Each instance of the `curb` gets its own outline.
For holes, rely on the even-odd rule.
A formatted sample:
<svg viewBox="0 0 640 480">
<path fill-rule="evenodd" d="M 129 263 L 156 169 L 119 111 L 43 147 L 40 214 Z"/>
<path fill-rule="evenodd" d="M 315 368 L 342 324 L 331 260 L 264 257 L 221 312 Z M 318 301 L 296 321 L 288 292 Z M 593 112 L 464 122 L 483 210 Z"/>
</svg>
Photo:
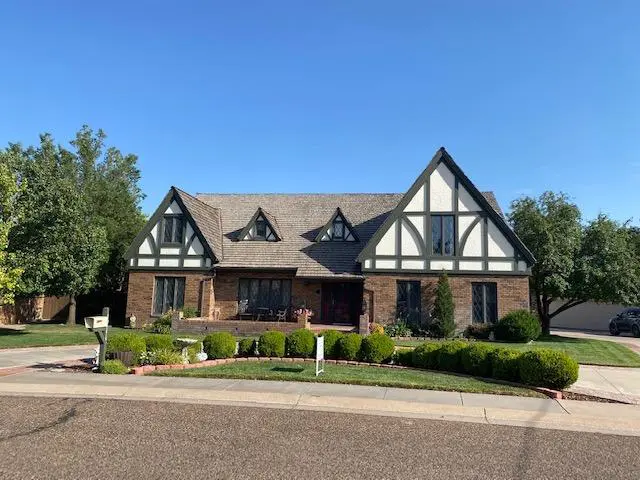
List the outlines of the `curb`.
<svg viewBox="0 0 640 480">
<path fill-rule="evenodd" d="M 142 376 L 149 372 L 173 369 L 191 369 L 216 366 L 231 363 L 252 361 L 255 362 L 296 362 L 300 363 L 305 362 L 312 362 L 315 360 L 310 358 L 286 357 L 235 357 L 231 358 L 212 360 L 206 360 L 198 363 L 190 364 L 156 365 L 148 365 L 132 368 L 132 374 Z M 422 369 L 398 365 L 369 363 L 365 362 L 341 360 L 326 360 L 325 363 L 343 365 L 363 366 L 393 369 L 407 369 L 421 371 L 430 371 L 450 374 L 472 378 L 484 378 L 482 377 L 475 377 L 454 372 L 446 372 Z M 563 399 L 563 392 L 543 387 L 535 387 L 518 383 L 503 381 L 496 379 L 487 379 L 495 383 L 525 388 L 532 390 L 545 395 L 552 399 L 558 400 Z"/>
</svg>

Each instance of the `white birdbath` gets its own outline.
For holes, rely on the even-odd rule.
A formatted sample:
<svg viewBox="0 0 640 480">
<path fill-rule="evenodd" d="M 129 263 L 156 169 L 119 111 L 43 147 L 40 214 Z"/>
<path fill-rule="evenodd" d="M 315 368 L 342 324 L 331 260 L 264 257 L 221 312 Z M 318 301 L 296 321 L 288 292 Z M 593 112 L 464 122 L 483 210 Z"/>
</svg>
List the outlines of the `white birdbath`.
<svg viewBox="0 0 640 480">
<path fill-rule="evenodd" d="M 184 363 L 188 363 L 188 347 L 198 342 L 197 340 L 189 338 L 178 338 L 173 341 L 177 347 L 182 349 L 182 355 Z"/>
</svg>

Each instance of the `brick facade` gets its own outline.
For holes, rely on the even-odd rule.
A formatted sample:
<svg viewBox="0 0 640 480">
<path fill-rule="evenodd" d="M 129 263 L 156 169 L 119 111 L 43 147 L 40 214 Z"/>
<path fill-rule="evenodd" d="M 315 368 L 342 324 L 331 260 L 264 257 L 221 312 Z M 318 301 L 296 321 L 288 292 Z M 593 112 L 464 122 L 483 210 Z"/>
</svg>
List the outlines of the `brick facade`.
<svg viewBox="0 0 640 480">
<path fill-rule="evenodd" d="M 143 272 L 131 271 L 129 275 L 129 290 L 127 302 L 127 315 L 135 314 L 140 326 L 153 322 L 152 312 L 154 283 L 155 276 L 185 276 L 185 306 L 193 307 L 201 311 L 201 319 L 186 319 L 176 324 L 180 331 L 190 332 L 216 330 L 224 330 L 239 334 L 258 333 L 270 329 L 291 330 L 300 327 L 294 322 L 281 323 L 271 322 L 254 322 L 237 319 L 238 305 L 238 283 L 240 278 L 276 278 L 292 280 L 292 306 L 306 305 L 319 315 L 321 310 L 321 282 L 296 278 L 291 273 L 218 271 L 214 277 L 205 273 L 183 272 Z M 529 280 L 527 276 L 504 275 L 473 276 L 451 275 L 449 279 L 455 304 L 455 320 L 460 329 L 471 323 L 472 282 L 491 282 L 497 284 L 498 316 L 501 317 L 510 311 L 529 307 Z M 384 324 L 392 323 L 396 320 L 397 280 L 416 280 L 421 282 L 422 311 L 425 322 L 432 306 L 438 275 L 386 275 L 368 274 L 364 282 L 364 298 L 368 307 L 366 314 L 369 320 Z M 360 324 L 367 323 L 364 317 Z"/>
<path fill-rule="evenodd" d="M 471 323 L 472 295 L 472 282 L 489 282 L 497 284 L 498 318 L 511 311 L 518 309 L 529 309 L 529 276 L 490 276 L 472 276 L 450 275 L 449 279 L 455 306 L 455 318 L 458 328 L 463 328 Z M 428 313 L 432 308 L 438 276 L 432 275 L 399 276 L 370 274 L 366 277 L 364 285 L 369 317 L 371 321 L 383 324 L 393 323 L 396 318 L 396 310 L 397 280 L 415 280 L 421 282 L 421 297 L 423 321 L 427 320 Z"/>
</svg>

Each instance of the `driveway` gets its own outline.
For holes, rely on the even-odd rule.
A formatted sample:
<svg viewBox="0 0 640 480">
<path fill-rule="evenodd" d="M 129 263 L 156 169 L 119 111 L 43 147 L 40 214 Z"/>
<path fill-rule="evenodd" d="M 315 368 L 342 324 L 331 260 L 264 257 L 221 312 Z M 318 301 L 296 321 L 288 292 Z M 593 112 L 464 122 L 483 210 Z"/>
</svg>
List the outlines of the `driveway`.
<svg viewBox="0 0 640 480">
<path fill-rule="evenodd" d="M 630 368 L 598 366 L 580 365 L 579 377 L 577 382 L 569 388 L 570 391 L 612 399 L 640 405 L 640 368 Z"/>
<path fill-rule="evenodd" d="M 608 332 L 592 331 L 564 330 L 560 329 L 554 329 L 550 332 L 553 334 L 574 338 L 580 338 L 611 341 L 622 344 L 639 354 L 640 354 L 640 338 L 633 337 L 628 333 L 624 333 L 618 336 L 611 336 Z"/>
<path fill-rule="evenodd" d="M 44 347 L 6 349 L 0 350 L 0 373 L 4 368 L 21 367 L 39 365 L 53 364 L 68 360 L 84 359 L 94 357 L 96 346 L 88 345 L 80 346 L 66 346 Z"/>
</svg>

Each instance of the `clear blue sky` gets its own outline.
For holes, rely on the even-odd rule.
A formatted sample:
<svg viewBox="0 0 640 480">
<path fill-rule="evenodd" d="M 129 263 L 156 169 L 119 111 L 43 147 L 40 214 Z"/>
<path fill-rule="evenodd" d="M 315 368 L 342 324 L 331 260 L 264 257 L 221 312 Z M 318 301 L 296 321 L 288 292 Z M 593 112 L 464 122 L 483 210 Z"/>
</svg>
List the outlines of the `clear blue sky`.
<svg viewBox="0 0 640 480">
<path fill-rule="evenodd" d="M 617 219 L 639 222 L 640 140 L 640 2 L 570 1 L 503 2 L 357 1 L 125 1 L 94 2 L 25 0 L 0 2 L 0 146 L 12 140 L 32 145 L 40 132 L 49 132 L 65 144 L 83 123 L 107 131 L 109 143 L 140 156 L 146 213 L 152 212 L 171 184 L 192 192 L 404 192 L 441 145 L 445 146 L 480 189 L 494 190 L 504 208 L 516 197 L 549 189 L 567 191 L 590 218 L 602 210 Z"/>
</svg>

